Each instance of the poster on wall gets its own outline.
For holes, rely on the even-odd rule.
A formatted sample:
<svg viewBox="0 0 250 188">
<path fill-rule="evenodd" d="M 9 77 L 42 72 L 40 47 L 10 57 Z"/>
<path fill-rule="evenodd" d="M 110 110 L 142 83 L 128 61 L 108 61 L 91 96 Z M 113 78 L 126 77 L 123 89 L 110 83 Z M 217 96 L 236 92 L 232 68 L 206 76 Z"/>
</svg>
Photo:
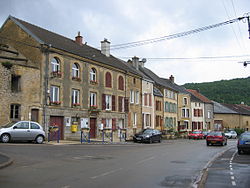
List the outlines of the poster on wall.
<svg viewBox="0 0 250 188">
<path fill-rule="evenodd" d="M 89 128 L 88 122 L 88 118 L 81 118 L 81 128 Z"/>
<path fill-rule="evenodd" d="M 65 117 L 65 126 L 71 126 L 71 118 L 69 117 Z"/>
</svg>

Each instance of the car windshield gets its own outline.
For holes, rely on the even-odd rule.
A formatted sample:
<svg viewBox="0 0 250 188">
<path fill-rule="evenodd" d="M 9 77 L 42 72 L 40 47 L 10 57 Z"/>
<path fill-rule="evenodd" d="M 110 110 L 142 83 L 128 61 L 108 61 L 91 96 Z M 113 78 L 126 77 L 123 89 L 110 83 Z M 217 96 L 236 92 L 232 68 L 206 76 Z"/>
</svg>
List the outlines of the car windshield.
<svg viewBox="0 0 250 188">
<path fill-rule="evenodd" d="M 191 133 L 195 134 L 200 134 L 202 132 L 198 131 L 195 131 Z"/>
<path fill-rule="evenodd" d="M 147 129 L 143 131 L 143 134 L 151 134 L 152 132 L 152 130 L 148 129 Z"/>
<path fill-rule="evenodd" d="M 250 141 L 250 134 L 244 134 L 241 136 L 241 140 L 246 141 Z"/>
<path fill-rule="evenodd" d="M 8 123 L 1 127 L 4 128 L 8 128 L 15 124 L 15 122 L 12 122 Z"/>
<path fill-rule="evenodd" d="M 222 133 L 220 132 L 211 132 L 207 135 L 212 136 L 222 136 Z"/>
</svg>

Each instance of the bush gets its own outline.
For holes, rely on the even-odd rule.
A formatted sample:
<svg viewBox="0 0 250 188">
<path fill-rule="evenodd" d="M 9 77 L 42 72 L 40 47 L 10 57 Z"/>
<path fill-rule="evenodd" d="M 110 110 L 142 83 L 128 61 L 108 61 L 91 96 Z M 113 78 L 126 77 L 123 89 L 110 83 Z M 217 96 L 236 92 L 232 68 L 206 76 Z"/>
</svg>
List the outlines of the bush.
<svg viewBox="0 0 250 188">
<path fill-rule="evenodd" d="M 234 129 L 238 136 L 245 132 L 245 130 L 240 128 L 236 128 Z"/>
</svg>

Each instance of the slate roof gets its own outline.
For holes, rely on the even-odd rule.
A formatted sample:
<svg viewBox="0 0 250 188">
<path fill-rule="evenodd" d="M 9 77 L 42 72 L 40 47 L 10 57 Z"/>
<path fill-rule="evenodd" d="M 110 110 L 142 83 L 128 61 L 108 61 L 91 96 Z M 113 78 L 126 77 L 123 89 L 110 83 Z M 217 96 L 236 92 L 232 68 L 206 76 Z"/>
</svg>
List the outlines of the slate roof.
<svg viewBox="0 0 250 188">
<path fill-rule="evenodd" d="M 187 89 L 187 91 L 191 93 L 193 95 L 200 100 L 205 103 L 210 103 L 210 104 L 213 102 L 206 97 L 197 91 L 198 90 Z"/>
<path fill-rule="evenodd" d="M 243 105 L 237 104 L 223 104 L 223 105 L 232 110 L 237 112 L 238 114 L 245 115 L 250 115 L 250 110 L 245 107 L 241 106 Z"/>
<path fill-rule="evenodd" d="M 10 15 L 6 22 L 9 18 L 13 21 L 20 27 L 29 34 L 36 40 L 41 44 L 45 44 L 50 45 L 54 48 L 62 50 L 79 56 L 85 58 L 99 62 L 106 65 L 114 67 L 120 69 L 124 71 L 127 71 L 137 75 L 139 73 L 129 67 L 126 62 L 123 61 L 111 55 L 108 57 L 101 53 L 101 51 L 86 44 L 83 44 L 82 46 L 78 44 L 73 40 L 47 30 L 19 19 L 11 16 Z"/>
<path fill-rule="evenodd" d="M 169 83 L 171 82 L 169 79 L 169 81 L 166 79 L 161 78 L 158 76 L 153 72 L 145 67 L 140 67 L 139 70 L 152 79 L 155 83 L 164 87 L 169 88 L 173 90 L 178 92 L 177 88 L 173 85 L 175 84 Z"/>
<path fill-rule="evenodd" d="M 154 95 L 159 97 L 163 97 L 163 95 L 159 89 L 155 87 L 153 89 L 153 93 Z"/>
<path fill-rule="evenodd" d="M 214 113 L 223 114 L 237 114 L 237 112 L 227 107 L 226 106 L 214 101 L 212 101 L 214 105 Z"/>
</svg>

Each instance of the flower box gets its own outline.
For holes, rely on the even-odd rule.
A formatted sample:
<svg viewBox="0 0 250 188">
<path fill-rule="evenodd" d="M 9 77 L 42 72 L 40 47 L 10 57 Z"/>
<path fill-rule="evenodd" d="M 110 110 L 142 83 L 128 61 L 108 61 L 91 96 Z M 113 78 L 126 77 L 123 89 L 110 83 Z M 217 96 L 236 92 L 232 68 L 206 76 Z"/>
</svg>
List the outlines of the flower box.
<svg viewBox="0 0 250 188">
<path fill-rule="evenodd" d="M 90 80 L 90 84 L 97 85 L 95 84 L 99 84 L 96 82 L 98 81 Z"/>
<path fill-rule="evenodd" d="M 53 71 L 52 73 L 51 71 L 51 76 L 54 77 L 56 77 L 61 78 L 62 74 L 60 71 Z"/>
<path fill-rule="evenodd" d="M 60 105 L 61 103 L 61 101 L 50 101 L 50 104 L 53 105 Z"/>
<path fill-rule="evenodd" d="M 73 103 L 74 108 L 75 107 L 80 106 L 80 103 Z"/>
<path fill-rule="evenodd" d="M 81 81 L 81 78 L 79 77 L 72 77 L 72 80 L 79 81 Z"/>
</svg>

